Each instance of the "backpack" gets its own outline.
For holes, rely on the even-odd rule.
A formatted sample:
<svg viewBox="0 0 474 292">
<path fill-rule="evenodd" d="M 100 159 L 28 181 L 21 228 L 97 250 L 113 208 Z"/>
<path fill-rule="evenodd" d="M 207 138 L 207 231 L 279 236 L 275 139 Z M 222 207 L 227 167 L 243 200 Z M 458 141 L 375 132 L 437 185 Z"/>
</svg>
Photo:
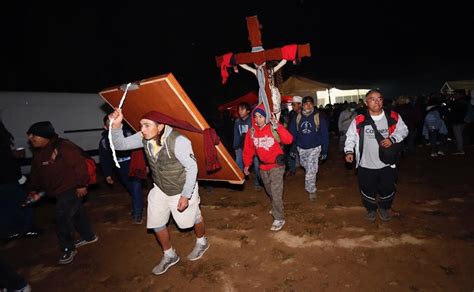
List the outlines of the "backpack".
<svg viewBox="0 0 474 292">
<path fill-rule="evenodd" d="M 87 185 L 96 184 L 97 182 L 96 165 L 95 160 L 91 158 L 87 152 L 77 145 L 73 143 L 73 145 L 79 149 L 81 153 L 81 154 L 85 159 L 85 161 L 87 172 L 89 179 Z M 59 137 L 51 156 L 51 161 L 55 161 L 59 153 L 59 148 L 64 140 L 65 139 L 61 139 Z"/>
<path fill-rule="evenodd" d="M 280 144 L 281 140 L 278 133 L 276 129 L 275 129 L 271 126 L 270 125 L 271 131 L 276 142 Z M 252 126 L 250 129 L 251 136 L 252 140 L 254 138 L 255 128 Z"/>
<path fill-rule="evenodd" d="M 314 117 L 314 121 L 316 128 L 316 130 L 318 130 L 320 125 L 320 119 L 319 112 L 315 112 L 313 116 Z M 299 131 L 298 127 L 302 117 L 302 114 L 300 113 L 298 113 L 296 117 L 296 127 L 297 131 Z"/>
</svg>

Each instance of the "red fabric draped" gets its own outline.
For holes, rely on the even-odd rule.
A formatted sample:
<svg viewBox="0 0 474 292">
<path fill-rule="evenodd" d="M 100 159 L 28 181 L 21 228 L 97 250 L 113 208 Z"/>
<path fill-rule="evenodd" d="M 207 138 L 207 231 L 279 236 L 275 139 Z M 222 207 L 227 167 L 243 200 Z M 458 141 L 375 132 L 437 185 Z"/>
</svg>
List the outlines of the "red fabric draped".
<svg viewBox="0 0 474 292">
<path fill-rule="evenodd" d="M 177 128 L 203 134 L 204 144 L 204 148 L 206 168 L 207 172 L 213 172 L 221 168 L 221 166 L 218 160 L 217 151 L 214 145 L 218 145 L 220 143 L 220 139 L 216 133 L 214 129 L 210 128 L 203 130 L 197 128 L 190 124 L 189 122 L 175 119 L 165 114 L 155 111 L 151 111 L 142 116 L 142 119 L 148 119 L 158 123 L 165 124 Z"/>
</svg>

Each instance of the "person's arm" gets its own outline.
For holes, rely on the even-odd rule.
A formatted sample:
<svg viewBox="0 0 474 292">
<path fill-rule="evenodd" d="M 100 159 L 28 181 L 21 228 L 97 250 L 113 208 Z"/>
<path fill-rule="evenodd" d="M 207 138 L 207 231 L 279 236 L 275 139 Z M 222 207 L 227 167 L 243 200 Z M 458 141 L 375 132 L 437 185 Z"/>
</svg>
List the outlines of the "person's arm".
<svg viewBox="0 0 474 292">
<path fill-rule="evenodd" d="M 234 150 L 236 150 L 240 148 L 240 143 L 241 135 L 239 129 L 239 122 L 238 124 L 239 119 L 236 119 L 234 123 L 233 147 Z"/>
<path fill-rule="evenodd" d="M 138 132 L 133 135 L 126 137 L 124 137 L 122 126 L 123 115 L 121 109 L 115 109 L 115 111 L 109 115 L 109 119 L 111 122 L 111 132 L 112 142 L 115 150 L 130 150 L 144 147 L 143 146 L 142 137 L 141 132 Z"/>
<path fill-rule="evenodd" d="M 344 150 L 345 153 L 353 153 L 357 142 L 358 137 L 357 133 L 356 124 L 356 119 L 353 119 L 346 133 L 346 138 Z"/>
<path fill-rule="evenodd" d="M 398 116 L 399 117 L 398 119 L 395 130 L 390 136 L 391 139 L 389 140 L 393 140 L 392 143 L 398 143 L 400 142 L 407 137 L 408 133 L 408 129 L 401 116 L 399 114 Z"/>
<path fill-rule="evenodd" d="M 283 125 L 279 124 L 278 123 L 277 132 L 280 138 L 280 142 L 283 144 L 288 145 L 292 144 L 293 140 L 294 140 L 293 136 Z"/>
<path fill-rule="evenodd" d="M 89 180 L 85 158 L 82 154 L 80 148 L 73 143 L 69 141 L 63 141 L 60 146 L 58 150 L 59 155 L 61 155 L 63 160 L 69 169 L 73 169 L 72 170 L 74 174 L 76 189 L 76 195 L 79 197 L 84 197 L 87 193 L 87 187 Z"/>
<path fill-rule="evenodd" d="M 124 150 L 130 150 L 134 149 L 143 148 L 143 139 L 140 131 L 130 136 L 126 137 L 124 137 L 123 132 L 121 128 L 118 129 L 113 129 L 111 130 L 112 138 L 112 142 L 114 146 L 115 150 L 123 151 Z"/>
<path fill-rule="evenodd" d="M 104 178 L 111 177 L 112 175 L 114 163 L 110 148 L 108 147 L 107 138 L 105 137 L 100 140 L 99 147 L 99 158 L 101 170 Z"/>
<path fill-rule="evenodd" d="M 248 170 L 251 165 L 253 161 L 253 158 L 255 154 L 255 146 L 252 140 L 251 135 L 251 129 L 249 129 L 246 134 L 245 136 L 243 152 L 242 157 L 243 155 L 244 173 L 244 174 L 248 175 Z"/>
<path fill-rule="evenodd" d="M 198 170 L 196 159 L 193 152 L 191 141 L 187 138 L 183 136 L 179 136 L 176 140 L 175 145 L 175 156 L 185 169 L 186 173 L 185 181 L 181 195 L 189 199 L 193 192 L 196 183 Z"/>
</svg>

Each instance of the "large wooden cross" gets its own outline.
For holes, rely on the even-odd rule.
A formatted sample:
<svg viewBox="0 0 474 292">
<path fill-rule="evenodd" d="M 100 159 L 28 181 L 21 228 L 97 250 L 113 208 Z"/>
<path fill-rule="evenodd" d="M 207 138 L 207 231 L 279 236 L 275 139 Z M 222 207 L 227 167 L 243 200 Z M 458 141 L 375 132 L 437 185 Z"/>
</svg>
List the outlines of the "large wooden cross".
<svg viewBox="0 0 474 292">
<path fill-rule="evenodd" d="M 263 66 L 265 85 L 265 90 L 270 107 L 272 109 L 272 100 L 271 98 L 272 94 L 270 86 L 270 81 L 269 70 L 267 70 L 266 61 L 275 61 L 283 59 L 283 53 L 282 48 L 275 48 L 267 50 L 263 49 L 260 30 L 260 25 L 257 16 L 255 15 L 246 18 L 248 32 L 249 34 L 249 40 L 251 44 L 252 51 L 248 53 L 243 53 L 233 54 L 233 61 L 231 66 L 240 65 L 253 64 L 256 66 Z M 302 45 L 297 45 L 296 59 L 300 59 L 303 57 L 308 57 L 311 55 L 310 50 L 310 44 L 304 44 Z M 217 56 L 216 59 L 217 65 L 219 68 L 224 60 L 224 56 Z"/>
</svg>

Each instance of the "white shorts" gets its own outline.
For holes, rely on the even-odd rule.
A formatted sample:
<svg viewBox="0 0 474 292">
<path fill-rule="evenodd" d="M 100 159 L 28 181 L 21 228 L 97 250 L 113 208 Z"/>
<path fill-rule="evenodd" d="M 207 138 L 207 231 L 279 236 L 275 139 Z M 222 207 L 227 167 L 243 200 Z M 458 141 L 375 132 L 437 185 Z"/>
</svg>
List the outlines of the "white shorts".
<svg viewBox="0 0 474 292">
<path fill-rule="evenodd" d="M 200 200 L 197 182 L 196 184 L 190 200 L 188 202 L 188 207 L 183 212 L 179 212 L 177 209 L 179 198 L 180 200 L 181 195 L 167 196 L 155 183 L 153 189 L 151 189 L 148 195 L 147 220 L 147 228 L 151 229 L 164 226 L 169 222 L 170 212 L 172 215 L 174 220 L 180 229 L 184 229 L 193 227 L 202 214 L 199 207 Z"/>
</svg>

